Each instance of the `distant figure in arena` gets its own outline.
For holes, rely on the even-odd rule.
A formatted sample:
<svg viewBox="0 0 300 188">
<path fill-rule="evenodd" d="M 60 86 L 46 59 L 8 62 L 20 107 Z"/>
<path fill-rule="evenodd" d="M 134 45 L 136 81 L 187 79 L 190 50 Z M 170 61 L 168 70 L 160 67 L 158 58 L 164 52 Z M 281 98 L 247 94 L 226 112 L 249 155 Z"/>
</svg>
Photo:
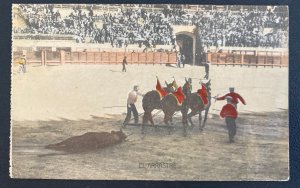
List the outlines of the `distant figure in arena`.
<svg viewBox="0 0 300 188">
<path fill-rule="evenodd" d="M 206 75 L 205 73 L 204 79 L 209 79 L 209 74 L 210 62 L 209 61 L 205 63 L 204 62 L 205 71 Z"/>
<path fill-rule="evenodd" d="M 188 82 L 189 84 L 189 90 L 191 90 L 187 93 L 192 93 L 192 78 L 188 78 L 187 80 L 185 77 L 185 82 Z"/>
<path fill-rule="evenodd" d="M 27 61 L 26 60 L 26 56 L 25 55 L 21 55 L 23 56 L 19 58 L 18 62 L 19 66 L 19 70 L 18 73 L 26 73 L 26 65 Z"/>
<path fill-rule="evenodd" d="M 183 66 L 184 69 L 185 63 L 185 59 L 186 59 L 184 54 L 182 53 L 181 52 L 180 60 Z"/>
<path fill-rule="evenodd" d="M 181 56 L 180 52 L 178 52 L 177 57 L 177 67 L 181 68 L 180 67 L 181 61 Z"/>
<path fill-rule="evenodd" d="M 233 98 L 229 96 L 226 96 L 227 104 L 223 106 L 223 107 L 220 113 L 221 118 L 225 118 L 226 125 L 228 130 L 229 140 L 230 143 L 233 143 L 234 141 L 234 137 L 236 134 L 236 123 L 235 121 L 238 116 L 238 115 L 237 111 L 232 102 Z"/>
<path fill-rule="evenodd" d="M 122 64 L 123 67 L 122 72 L 126 72 L 126 66 L 124 66 L 128 64 L 126 58 L 128 57 L 124 56 L 124 58 Z"/>
<path fill-rule="evenodd" d="M 136 85 L 135 85 L 132 91 L 128 94 L 127 103 L 127 114 L 125 119 L 123 125 L 124 126 L 129 123 L 131 117 L 131 113 L 133 113 L 134 118 L 135 122 L 135 124 L 137 124 L 139 120 L 138 119 L 138 112 L 136 108 L 135 103 L 137 101 L 138 97 L 138 95 L 142 96 L 144 95 L 139 92 L 139 87 Z"/>
<path fill-rule="evenodd" d="M 221 97 L 214 97 L 214 99 L 218 100 L 222 100 L 226 99 L 227 95 L 228 96 L 232 97 L 232 103 L 235 107 L 237 110 L 237 104 L 239 103 L 238 99 L 239 100 L 245 105 L 246 105 L 246 103 L 244 99 L 239 94 L 234 92 L 234 87 L 230 87 L 229 90 L 230 92 L 227 94 Z"/>
</svg>

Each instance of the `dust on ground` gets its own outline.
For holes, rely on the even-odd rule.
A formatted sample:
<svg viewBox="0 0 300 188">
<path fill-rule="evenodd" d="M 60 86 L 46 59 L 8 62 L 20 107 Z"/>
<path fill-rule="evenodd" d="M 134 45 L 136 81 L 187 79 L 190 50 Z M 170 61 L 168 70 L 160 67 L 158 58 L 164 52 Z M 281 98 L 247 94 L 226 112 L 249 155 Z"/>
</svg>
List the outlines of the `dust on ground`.
<svg viewBox="0 0 300 188">
<path fill-rule="evenodd" d="M 75 154 L 71 154 L 43 149 L 46 144 L 58 142 L 75 135 L 80 135 L 90 131 L 97 132 L 111 130 L 119 130 L 123 116 L 113 116 L 109 118 L 94 117 L 90 120 L 81 120 L 77 121 L 64 119 L 56 121 L 41 121 L 37 122 L 27 121 L 12 123 L 19 128 L 14 130 L 13 139 L 13 177 L 18 178 L 103 179 L 142 179 L 165 180 L 271 180 L 288 179 L 288 151 L 287 142 L 288 138 L 287 115 L 287 110 L 278 113 L 262 114 L 240 114 L 241 118 L 237 121 L 238 129 L 235 144 L 229 144 L 224 122 L 217 117 L 209 119 L 204 131 L 200 132 L 196 127 L 192 130 L 188 130 L 188 136 L 183 138 L 183 131 L 178 123 L 169 135 L 165 128 L 156 129 L 152 127 L 147 127 L 145 136 L 141 134 L 141 128 L 130 126 L 122 130 L 129 136 L 124 143 L 103 149 Z M 152 163 L 175 163 L 175 167 L 169 168 L 146 166 Z M 180 123 L 180 115 L 173 120 Z"/>
<path fill-rule="evenodd" d="M 141 127 L 129 126 L 122 131 L 128 136 L 125 142 L 108 148 L 74 154 L 53 151 L 45 149 L 46 145 L 60 142 L 70 137 L 84 134 L 88 132 L 118 131 L 125 117 L 126 107 L 126 96 L 134 84 L 139 84 L 144 92 L 155 88 L 155 75 L 160 77 L 162 81 L 172 81 L 172 75 L 176 75 L 179 85 L 183 84 L 185 76 L 198 78 L 204 75 L 203 67 L 188 67 L 184 69 L 179 69 L 171 67 L 146 65 L 136 65 L 128 66 L 128 73 L 122 73 L 118 65 L 86 66 L 28 67 L 28 73 L 20 75 L 14 72 L 12 90 L 12 138 L 11 173 L 13 178 L 56 179 L 92 179 L 173 180 L 279 180 L 287 180 L 289 176 L 288 159 L 287 69 L 271 68 L 223 67 L 212 67 L 210 73 L 212 77 L 212 94 L 226 93 L 229 86 L 234 86 L 247 102 L 246 106 L 239 104 L 238 109 L 240 115 L 237 121 L 238 127 L 235 144 L 228 144 L 228 136 L 224 120 L 219 119 L 218 114 L 219 110 L 225 102 L 213 102 L 207 124 L 203 132 L 199 131 L 196 126 L 193 130 L 188 130 L 188 136 L 184 138 L 180 121 L 181 116 L 178 112 L 174 118 L 175 128 L 168 136 L 168 131 L 164 128 L 155 129 L 151 127 L 147 127 L 145 135 L 141 134 Z M 162 124 L 162 113 L 154 117 L 156 124 Z M 194 90 L 199 86 L 198 81 L 194 79 Z M 139 112 L 142 112 L 139 98 L 137 105 Z M 199 119 L 194 116 L 193 121 L 197 124 Z M 166 167 L 165 164 L 174 164 Z"/>
</svg>

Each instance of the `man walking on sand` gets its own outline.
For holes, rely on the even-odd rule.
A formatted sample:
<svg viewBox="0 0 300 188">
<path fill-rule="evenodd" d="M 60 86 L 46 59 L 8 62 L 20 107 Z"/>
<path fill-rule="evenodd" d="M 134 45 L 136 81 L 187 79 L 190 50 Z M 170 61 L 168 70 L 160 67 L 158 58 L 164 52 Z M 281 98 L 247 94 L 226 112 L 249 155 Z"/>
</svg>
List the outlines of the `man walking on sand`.
<svg viewBox="0 0 300 188">
<path fill-rule="evenodd" d="M 221 97 L 214 97 L 214 99 L 218 100 L 222 100 L 226 99 L 227 96 L 230 96 L 232 99 L 232 103 L 235 107 L 237 110 L 237 104 L 239 103 L 238 99 L 239 100 L 245 105 L 246 105 L 246 103 L 244 99 L 243 100 L 242 96 L 237 93 L 234 92 L 234 87 L 230 87 L 229 90 L 230 92 L 225 95 Z"/>
<path fill-rule="evenodd" d="M 209 61 L 205 63 L 204 64 L 205 70 L 205 74 L 204 78 L 207 79 L 209 79 L 209 74 L 210 62 Z"/>
<path fill-rule="evenodd" d="M 125 55 L 122 63 L 123 67 L 122 72 L 126 72 L 126 67 L 124 66 L 128 64 L 126 59 L 127 57 Z"/>
<path fill-rule="evenodd" d="M 142 96 L 144 95 L 139 92 L 139 88 L 138 85 L 135 85 L 132 91 L 128 94 L 127 103 L 127 114 L 125 119 L 123 123 L 123 126 L 127 126 L 125 125 L 129 123 L 131 117 L 131 113 L 133 113 L 134 118 L 135 122 L 135 124 L 137 124 L 139 120 L 138 117 L 138 112 L 136 108 L 135 104 L 138 98 L 138 95 Z"/>
<path fill-rule="evenodd" d="M 229 96 L 226 96 L 227 104 L 223 106 L 223 107 L 220 113 L 221 118 L 225 118 L 226 125 L 228 130 L 229 140 L 230 143 L 233 143 L 234 141 L 234 137 L 236 134 L 236 123 L 235 121 L 238 116 L 237 110 L 236 109 L 232 103 L 233 98 Z"/>
</svg>

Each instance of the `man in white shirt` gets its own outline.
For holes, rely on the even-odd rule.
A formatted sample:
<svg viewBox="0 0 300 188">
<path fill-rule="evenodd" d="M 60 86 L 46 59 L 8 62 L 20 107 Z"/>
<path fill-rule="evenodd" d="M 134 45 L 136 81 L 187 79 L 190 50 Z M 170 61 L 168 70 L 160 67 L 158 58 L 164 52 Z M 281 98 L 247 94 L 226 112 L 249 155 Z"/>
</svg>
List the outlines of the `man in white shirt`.
<svg viewBox="0 0 300 188">
<path fill-rule="evenodd" d="M 129 122 L 131 118 L 131 114 L 132 112 L 134 117 L 135 123 L 136 124 L 137 124 L 139 120 L 138 119 L 138 112 L 136 108 L 135 103 L 137 101 L 138 97 L 138 95 L 142 96 L 144 95 L 139 92 L 138 93 L 139 88 L 136 84 L 131 92 L 129 92 L 127 100 L 127 114 L 125 119 L 123 123 L 123 127 L 124 126 L 129 123 Z"/>
</svg>

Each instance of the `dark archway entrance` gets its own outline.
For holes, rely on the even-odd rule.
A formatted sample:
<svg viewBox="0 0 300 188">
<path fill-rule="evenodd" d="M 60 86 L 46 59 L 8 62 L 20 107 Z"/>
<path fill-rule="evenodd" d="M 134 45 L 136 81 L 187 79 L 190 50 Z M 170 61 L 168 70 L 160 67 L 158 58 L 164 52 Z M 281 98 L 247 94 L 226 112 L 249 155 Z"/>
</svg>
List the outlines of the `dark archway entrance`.
<svg viewBox="0 0 300 188">
<path fill-rule="evenodd" d="M 187 35 L 183 34 L 178 34 L 176 37 L 177 44 L 179 45 L 180 49 L 180 53 L 183 53 L 185 55 L 186 59 L 186 64 L 194 65 L 193 64 L 193 51 L 194 53 L 193 44 L 193 38 Z"/>
</svg>

